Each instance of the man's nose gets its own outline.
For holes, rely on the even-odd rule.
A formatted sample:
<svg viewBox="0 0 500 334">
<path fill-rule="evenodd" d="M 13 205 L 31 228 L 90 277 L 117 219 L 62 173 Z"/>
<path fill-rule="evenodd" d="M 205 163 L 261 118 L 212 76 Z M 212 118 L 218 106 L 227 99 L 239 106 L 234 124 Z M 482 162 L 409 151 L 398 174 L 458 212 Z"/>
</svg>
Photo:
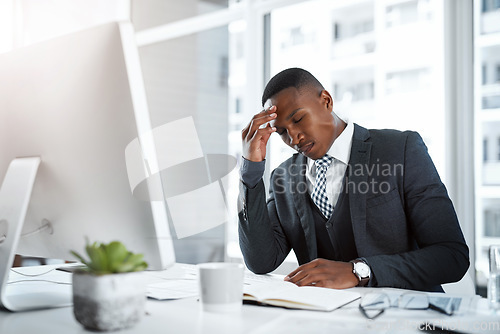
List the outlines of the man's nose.
<svg viewBox="0 0 500 334">
<path fill-rule="evenodd" d="M 300 141 L 300 133 L 299 131 L 289 130 L 288 133 L 290 147 L 291 146 L 295 148 L 296 148 Z"/>
</svg>

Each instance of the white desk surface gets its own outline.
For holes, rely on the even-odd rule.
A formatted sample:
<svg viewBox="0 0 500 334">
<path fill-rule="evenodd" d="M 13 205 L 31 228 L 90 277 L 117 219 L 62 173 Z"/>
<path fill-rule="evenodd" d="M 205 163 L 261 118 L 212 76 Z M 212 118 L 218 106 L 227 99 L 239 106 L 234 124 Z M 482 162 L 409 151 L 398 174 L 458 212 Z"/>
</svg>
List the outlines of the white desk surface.
<svg viewBox="0 0 500 334">
<path fill-rule="evenodd" d="M 464 314 L 450 317 L 433 311 L 408 311 L 397 309 L 390 309 L 374 321 L 367 320 L 360 314 L 357 301 L 337 310 L 330 312 L 307 311 L 248 305 L 243 305 L 241 312 L 227 314 L 204 312 L 196 297 L 164 301 L 148 300 L 146 304 L 146 313 L 142 320 L 132 328 L 118 331 L 123 334 L 134 333 L 148 334 L 163 333 L 202 333 L 227 334 L 250 333 L 259 334 L 270 333 L 277 334 L 354 333 L 424 333 L 418 329 L 426 321 L 444 322 L 451 329 L 458 329 L 465 333 L 500 333 L 500 314 L 494 315 L 484 309 L 485 299 L 475 298 L 470 310 Z M 50 333 L 54 334 L 93 333 L 83 328 L 74 318 L 71 307 L 14 313 L 0 310 L 0 334 Z M 364 294 L 372 289 L 366 288 L 354 288 Z M 177 277 L 178 266 L 168 272 Z"/>
</svg>

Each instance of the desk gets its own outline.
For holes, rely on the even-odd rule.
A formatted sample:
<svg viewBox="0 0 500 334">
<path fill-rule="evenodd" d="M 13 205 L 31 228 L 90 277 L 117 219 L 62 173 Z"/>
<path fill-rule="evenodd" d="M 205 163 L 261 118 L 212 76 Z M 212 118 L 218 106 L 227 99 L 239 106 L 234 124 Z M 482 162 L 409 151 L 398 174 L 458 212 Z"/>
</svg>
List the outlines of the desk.
<svg viewBox="0 0 500 334">
<path fill-rule="evenodd" d="M 148 300 L 146 304 L 146 315 L 135 327 L 117 332 L 125 334 L 134 333 L 156 334 L 175 333 L 202 333 L 233 334 L 246 333 L 259 334 L 270 333 L 277 334 L 284 333 L 288 334 L 299 333 L 303 334 L 324 333 L 423 333 L 417 328 L 426 320 L 442 321 L 461 326 L 460 328 L 471 327 L 465 332 L 474 333 L 500 333 L 500 315 L 478 314 L 473 310 L 459 317 L 450 317 L 431 311 L 407 311 L 396 309 L 390 309 L 374 321 L 366 320 L 359 311 L 356 302 L 332 312 L 317 312 L 248 305 L 243 305 L 241 313 L 222 314 L 203 312 L 196 297 L 166 301 Z M 89 333 L 74 318 L 71 307 L 16 313 L 0 311 L 0 333 L 6 334 L 48 333 L 55 334 Z M 484 305 L 485 299 L 476 298 L 474 305 Z M 363 294 L 374 288 L 354 288 Z M 477 328 L 473 328 L 475 323 Z"/>
</svg>

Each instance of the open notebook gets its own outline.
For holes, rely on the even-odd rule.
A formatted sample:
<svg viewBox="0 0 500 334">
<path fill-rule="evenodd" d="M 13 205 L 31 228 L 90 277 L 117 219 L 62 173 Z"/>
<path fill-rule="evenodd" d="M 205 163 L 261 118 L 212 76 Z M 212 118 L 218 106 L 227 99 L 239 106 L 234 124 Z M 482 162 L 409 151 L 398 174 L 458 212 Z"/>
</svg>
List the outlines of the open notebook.
<svg viewBox="0 0 500 334">
<path fill-rule="evenodd" d="M 360 298 L 360 294 L 357 292 L 309 286 L 299 287 L 292 283 L 284 281 L 276 281 L 265 284 L 244 286 L 244 302 L 251 303 L 283 307 L 287 308 L 311 310 L 324 311 L 331 311 Z"/>
</svg>

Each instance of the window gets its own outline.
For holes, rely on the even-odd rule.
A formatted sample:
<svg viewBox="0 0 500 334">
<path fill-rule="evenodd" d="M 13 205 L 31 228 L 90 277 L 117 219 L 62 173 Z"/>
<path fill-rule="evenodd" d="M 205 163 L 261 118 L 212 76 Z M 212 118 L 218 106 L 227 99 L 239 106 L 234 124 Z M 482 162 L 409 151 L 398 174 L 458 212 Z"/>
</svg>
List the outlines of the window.
<svg viewBox="0 0 500 334">
<path fill-rule="evenodd" d="M 302 31 L 302 28 L 300 27 L 295 27 L 290 29 L 290 45 L 294 46 L 297 45 L 303 44 L 305 41 L 305 37 Z"/>
<path fill-rule="evenodd" d="M 332 22 L 334 27 L 333 36 L 333 44 L 329 45 L 329 50 L 332 59 L 338 59 L 367 54 L 375 52 L 374 17 L 374 12 L 375 8 L 373 2 L 368 2 L 361 4 L 355 4 L 343 7 L 332 7 L 328 16 L 327 20 Z"/>
<path fill-rule="evenodd" d="M 408 1 L 399 3 L 394 5 L 390 5 L 386 7 L 386 27 L 392 27 L 405 24 L 409 24 L 414 23 L 418 21 L 431 19 L 433 12 L 435 12 L 432 1 L 428 0 L 417 0 L 413 1 Z"/>
<path fill-rule="evenodd" d="M 500 201 L 496 199 L 490 199 L 485 201 L 484 206 L 484 237 L 500 238 Z"/>
<path fill-rule="evenodd" d="M 500 8 L 500 0 L 483 0 L 482 3 L 482 12 L 484 13 L 493 11 Z"/>
<path fill-rule="evenodd" d="M 477 23 L 474 35 L 476 70 L 478 74 L 475 89 L 476 100 L 475 104 L 476 136 L 476 149 L 482 153 L 482 160 L 479 155 L 476 162 L 475 182 L 476 206 L 476 250 L 476 263 L 477 283 L 481 286 L 485 286 L 488 273 L 488 258 L 487 251 L 490 245 L 500 243 L 499 225 L 500 189 L 500 84 L 499 77 L 500 51 L 500 0 L 484 0 L 475 2 L 475 19 Z"/>
<path fill-rule="evenodd" d="M 341 35 L 340 26 L 340 24 L 336 22 L 333 25 L 333 34 L 334 40 L 339 40 Z"/>
<path fill-rule="evenodd" d="M 393 5 L 375 1 L 349 4 L 319 1 L 309 1 L 273 10 L 270 14 L 270 76 L 288 67 L 295 66 L 302 67 L 316 74 L 325 87 L 334 97 L 334 109 L 340 115 L 369 128 L 394 128 L 403 130 L 410 129 L 418 131 L 423 137 L 442 178 L 446 180 L 444 109 L 443 105 L 444 85 L 442 79 L 444 69 L 440 64 L 445 51 L 440 41 L 443 35 L 442 1 L 408 1 Z M 291 149 L 285 147 L 279 138 L 273 138 L 270 147 L 270 168 L 275 167 L 291 154 Z M 299 46 L 292 46 L 280 31 L 296 29 L 297 25 L 319 38 L 307 40 Z M 390 25 L 375 30 L 375 22 L 392 20 Z M 314 21 L 307 19 L 313 16 L 317 17 Z M 276 49 L 275 45 L 287 45 Z M 397 14 L 398 19 L 390 19 Z"/>
<path fill-rule="evenodd" d="M 415 69 L 417 70 L 399 71 L 400 72 L 387 73 L 386 78 L 386 88 L 387 94 L 401 93 L 418 91 L 426 88 L 424 87 L 429 87 L 429 73 L 428 69 Z"/>
<path fill-rule="evenodd" d="M 483 138 L 483 160 L 484 162 L 488 161 L 488 141 L 486 137 L 484 140 Z"/>
<path fill-rule="evenodd" d="M 235 101 L 235 112 L 236 114 L 240 114 L 241 112 L 241 98 L 236 98 Z"/>
<path fill-rule="evenodd" d="M 343 86 L 343 85 L 335 83 L 334 85 L 333 94 L 336 96 L 342 97 L 343 100 L 349 98 L 352 102 L 366 101 L 373 100 L 374 96 L 374 85 L 373 81 L 365 81 L 361 82 L 357 82 L 350 85 Z"/>
<path fill-rule="evenodd" d="M 500 127 L 500 122 L 493 122 L 485 121 L 481 129 L 483 135 L 485 136 L 483 140 L 483 163 L 481 169 L 481 180 L 483 187 L 482 191 L 486 191 L 489 192 L 495 190 L 500 184 Z"/>
<path fill-rule="evenodd" d="M 497 140 L 497 146 L 498 144 L 497 149 L 498 151 L 497 156 L 497 160 L 500 161 L 500 137 L 498 137 Z"/>
<path fill-rule="evenodd" d="M 418 9 L 417 5 L 418 5 L 417 1 L 410 1 L 408 2 L 404 2 L 400 4 L 389 6 L 386 9 L 386 26 L 389 27 L 397 26 L 398 25 L 412 23 L 418 20 Z"/>
</svg>

